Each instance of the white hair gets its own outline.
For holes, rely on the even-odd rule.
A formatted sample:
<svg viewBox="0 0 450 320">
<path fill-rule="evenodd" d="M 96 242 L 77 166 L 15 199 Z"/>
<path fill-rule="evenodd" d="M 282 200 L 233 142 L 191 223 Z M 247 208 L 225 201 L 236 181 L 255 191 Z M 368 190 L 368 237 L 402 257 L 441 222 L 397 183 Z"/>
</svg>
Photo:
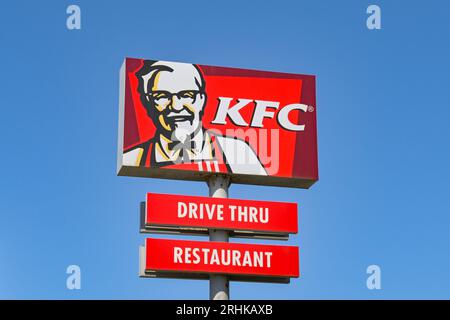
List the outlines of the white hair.
<svg viewBox="0 0 450 320">
<path fill-rule="evenodd" d="M 157 61 L 152 63 L 149 69 L 149 72 L 145 74 L 141 74 L 143 82 L 143 91 L 148 94 L 149 82 L 150 80 L 155 78 L 156 74 L 162 71 L 167 71 L 172 72 L 176 70 L 177 71 L 185 73 L 190 74 L 194 77 L 195 81 L 199 87 L 200 90 L 203 90 L 205 85 L 203 78 L 200 72 L 197 67 L 192 64 L 182 63 L 177 62 Z"/>
</svg>

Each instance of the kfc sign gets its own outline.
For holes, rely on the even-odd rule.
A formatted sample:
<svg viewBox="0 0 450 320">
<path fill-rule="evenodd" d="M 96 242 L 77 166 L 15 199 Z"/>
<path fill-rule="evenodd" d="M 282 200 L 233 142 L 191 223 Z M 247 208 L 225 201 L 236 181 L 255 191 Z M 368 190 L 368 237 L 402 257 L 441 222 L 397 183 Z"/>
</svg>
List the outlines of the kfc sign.
<svg viewBox="0 0 450 320">
<path fill-rule="evenodd" d="M 118 175 L 124 175 L 179 179 L 204 180 L 211 172 L 231 175 L 231 182 L 308 188 L 318 179 L 316 121 L 315 76 L 219 67 L 183 63 L 126 58 L 121 70 L 118 166 Z"/>
<path fill-rule="evenodd" d="M 221 242 L 211 242 L 161 239 L 146 238 L 145 246 L 141 250 L 140 256 L 141 262 L 140 276 L 148 276 L 196 278 L 207 278 L 209 274 L 222 274 L 229 275 L 231 280 L 254 280 L 261 281 L 265 278 L 270 281 L 281 282 L 274 278 L 284 278 L 299 277 L 299 247 L 288 246 L 244 244 Z"/>
<path fill-rule="evenodd" d="M 249 237 L 265 237 L 269 238 L 282 237 L 287 238 L 289 234 L 298 233 L 297 210 L 297 203 L 247 200 L 175 195 L 147 193 L 144 222 L 141 231 L 146 232 L 162 232 L 171 233 L 175 232 L 199 234 L 208 234 L 208 228 L 229 230 L 232 236 Z"/>
</svg>

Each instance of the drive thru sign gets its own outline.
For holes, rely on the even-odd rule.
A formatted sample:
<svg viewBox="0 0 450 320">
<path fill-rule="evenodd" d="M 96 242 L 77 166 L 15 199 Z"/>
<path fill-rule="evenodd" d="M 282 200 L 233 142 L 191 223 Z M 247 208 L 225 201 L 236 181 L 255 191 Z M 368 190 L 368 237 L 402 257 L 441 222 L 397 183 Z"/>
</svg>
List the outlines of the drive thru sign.
<svg viewBox="0 0 450 320">
<path fill-rule="evenodd" d="M 230 199 L 222 199 L 207 197 L 174 195 L 164 194 L 148 193 L 145 205 L 143 221 L 141 232 L 179 232 L 193 234 L 208 234 L 208 228 L 229 230 L 234 236 L 246 237 L 275 238 L 286 237 L 290 234 L 294 234 L 298 232 L 297 213 L 297 203 Z"/>
</svg>

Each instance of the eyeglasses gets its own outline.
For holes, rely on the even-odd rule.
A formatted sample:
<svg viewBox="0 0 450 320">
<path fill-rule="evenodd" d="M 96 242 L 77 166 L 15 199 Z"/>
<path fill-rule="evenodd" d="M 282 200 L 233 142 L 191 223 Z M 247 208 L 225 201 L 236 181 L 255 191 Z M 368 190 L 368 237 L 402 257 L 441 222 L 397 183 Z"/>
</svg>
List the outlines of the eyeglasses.
<svg viewBox="0 0 450 320">
<path fill-rule="evenodd" d="M 153 91 L 146 94 L 146 97 L 156 104 L 162 107 L 168 106 L 171 102 L 174 96 L 178 98 L 183 105 L 185 103 L 190 104 L 195 101 L 197 94 L 201 93 L 201 91 L 195 90 L 185 90 L 176 93 L 172 93 L 167 91 Z"/>
</svg>

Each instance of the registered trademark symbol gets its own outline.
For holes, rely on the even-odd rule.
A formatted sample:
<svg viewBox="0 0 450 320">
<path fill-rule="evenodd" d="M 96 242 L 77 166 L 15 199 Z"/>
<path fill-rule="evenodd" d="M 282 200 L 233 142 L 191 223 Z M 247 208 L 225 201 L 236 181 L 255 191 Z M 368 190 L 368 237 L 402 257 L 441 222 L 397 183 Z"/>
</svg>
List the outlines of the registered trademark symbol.
<svg viewBox="0 0 450 320">
<path fill-rule="evenodd" d="M 307 112 L 313 112 L 314 111 L 314 107 L 312 106 L 308 106 L 307 110 L 309 111 Z"/>
</svg>

